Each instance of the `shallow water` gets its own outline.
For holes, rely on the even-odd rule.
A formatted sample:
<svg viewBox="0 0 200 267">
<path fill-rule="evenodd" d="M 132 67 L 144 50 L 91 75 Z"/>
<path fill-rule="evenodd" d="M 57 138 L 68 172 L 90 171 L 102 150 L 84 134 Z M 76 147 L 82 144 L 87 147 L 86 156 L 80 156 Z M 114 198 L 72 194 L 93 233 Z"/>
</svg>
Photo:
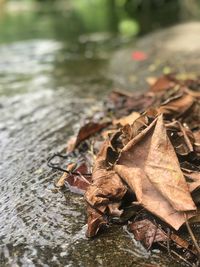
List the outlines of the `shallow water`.
<svg viewBox="0 0 200 267">
<path fill-rule="evenodd" d="M 167 256 L 156 251 L 151 255 L 129 235 L 125 228 L 113 227 L 95 239 L 89 240 L 85 239 L 86 220 L 84 199 L 67 191 L 65 195 L 59 192 L 52 191 L 54 180 L 59 176 L 59 172 L 54 172 L 47 167 L 47 158 L 53 153 L 61 150 L 65 147 L 67 138 L 78 128 L 83 117 L 91 115 L 98 108 L 99 102 L 112 88 L 112 80 L 108 74 L 109 59 L 120 41 L 109 34 L 84 35 L 75 43 L 59 41 L 54 38 L 41 38 L 36 34 L 36 38 L 29 38 L 25 41 L 17 41 L 0 45 L 0 174 L 1 178 L 0 201 L 0 266 L 85 266 L 142 266 L 146 263 L 155 263 L 161 266 L 173 266 Z"/>
</svg>

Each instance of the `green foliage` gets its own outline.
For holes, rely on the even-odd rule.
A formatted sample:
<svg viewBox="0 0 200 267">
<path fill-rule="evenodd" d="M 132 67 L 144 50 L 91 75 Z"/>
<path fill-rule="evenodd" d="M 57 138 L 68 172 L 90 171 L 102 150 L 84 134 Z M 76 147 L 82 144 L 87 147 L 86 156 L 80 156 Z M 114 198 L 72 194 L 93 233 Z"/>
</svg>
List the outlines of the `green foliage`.
<svg viewBox="0 0 200 267">
<path fill-rule="evenodd" d="M 122 20 L 119 24 L 119 32 L 124 36 L 130 37 L 132 36 L 136 36 L 139 32 L 139 25 L 137 21 L 132 19 L 124 19 L 126 20 Z"/>
<path fill-rule="evenodd" d="M 109 20 L 108 17 L 108 9 L 107 0 L 75 0 L 77 1 L 73 1 L 73 6 L 78 16 L 79 16 L 83 23 L 86 30 L 90 32 L 99 31 L 105 31 L 108 27 Z"/>
</svg>

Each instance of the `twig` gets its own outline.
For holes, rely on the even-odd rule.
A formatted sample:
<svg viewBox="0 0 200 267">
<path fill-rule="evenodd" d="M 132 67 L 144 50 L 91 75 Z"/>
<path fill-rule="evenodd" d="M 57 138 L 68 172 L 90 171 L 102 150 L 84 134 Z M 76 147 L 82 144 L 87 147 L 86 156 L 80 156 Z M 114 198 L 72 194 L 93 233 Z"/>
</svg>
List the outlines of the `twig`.
<svg viewBox="0 0 200 267">
<path fill-rule="evenodd" d="M 189 266 L 193 267 L 195 266 L 179 254 L 173 250 L 171 250 L 171 253 L 175 255 L 176 256 L 189 265 Z M 162 247 L 166 249 L 166 247 L 163 243 L 162 245 L 162 242 L 158 242 L 158 244 Z"/>
<path fill-rule="evenodd" d="M 184 212 L 186 226 L 189 233 L 196 249 L 198 253 L 198 257 L 200 261 L 200 248 L 194 235 L 192 230 L 190 226 L 187 218 L 187 214 L 185 213 Z"/>
<path fill-rule="evenodd" d="M 168 228 L 167 231 L 167 238 L 168 236 L 167 243 L 167 247 L 168 253 L 171 257 L 170 241 L 171 230 Z"/>
<path fill-rule="evenodd" d="M 79 172 L 71 171 L 70 171 L 66 169 L 62 169 L 64 168 L 60 167 L 58 163 L 53 163 L 52 160 L 57 157 L 61 158 L 66 159 L 70 156 L 68 155 L 63 155 L 59 153 L 55 153 L 57 154 L 53 154 L 48 160 L 47 163 L 48 167 L 49 167 L 56 170 L 62 171 L 68 174 L 76 175 L 80 175 L 80 173 Z M 91 173 L 82 173 L 82 175 L 87 176 L 91 176 Z"/>
</svg>

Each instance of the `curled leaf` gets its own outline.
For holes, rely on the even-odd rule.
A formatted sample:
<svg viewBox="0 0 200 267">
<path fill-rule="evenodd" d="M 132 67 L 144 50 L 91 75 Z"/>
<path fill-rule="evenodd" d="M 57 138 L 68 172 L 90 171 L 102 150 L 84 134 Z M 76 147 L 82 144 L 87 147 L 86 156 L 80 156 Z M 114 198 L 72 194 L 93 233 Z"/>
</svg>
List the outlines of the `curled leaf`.
<svg viewBox="0 0 200 267">
<path fill-rule="evenodd" d="M 90 219 L 94 217 L 95 211 L 91 210 L 94 209 L 103 209 L 104 212 L 108 207 L 108 214 L 118 214 L 120 217 L 120 212 L 118 212 L 118 206 L 113 207 L 115 206 L 109 205 L 115 203 L 120 203 L 127 190 L 126 187 L 118 175 L 112 170 L 107 170 L 107 164 L 106 160 L 108 145 L 109 147 L 109 142 L 105 142 L 97 157 L 94 167 L 92 175 L 92 184 L 88 188 L 85 194 L 86 200 L 90 207 L 89 212 L 88 223 L 88 227 L 87 236 L 93 236 L 94 231 L 92 231 L 93 228 L 90 223 L 94 221 Z M 97 222 L 95 221 L 96 225 L 98 221 L 101 225 L 102 219 L 99 221 L 100 217 L 96 215 L 98 218 Z M 98 229 L 101 227 L 97 226 L 94 229 Z M 92 214 L 89 213 L 92 212 Z"/>
</svg>

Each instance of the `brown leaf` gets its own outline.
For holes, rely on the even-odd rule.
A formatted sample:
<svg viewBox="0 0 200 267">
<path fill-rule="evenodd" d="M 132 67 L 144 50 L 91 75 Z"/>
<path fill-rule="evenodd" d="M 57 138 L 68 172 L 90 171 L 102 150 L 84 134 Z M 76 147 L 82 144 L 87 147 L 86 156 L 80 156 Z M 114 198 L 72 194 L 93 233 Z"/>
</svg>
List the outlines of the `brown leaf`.
<svg viewBox="0 0 200 267">
<path fill-rule="evenodd" d="M 148 219 L 144 219 L 142 220 L 136 221 L 129 224 L 129 228 L 128 226 L 129 231 L 133 233 L 136 240 L 141 242 L 147 249 L 150 249 L 154 243 L 158 243 L 159 244 L 166 241 L 170 242 L 170 243 L 172 247 L 172 242 L 177 248 L 181 248 L 189 253 L 193 253 L 191 255 L 197 255 L 197 251 L 191 245 L 188 241 L 181 238 L 181 237 L 174 233 L 168 232 L 167 229 L 164 230 L 158 227 L 154 221 L 154 223 Z"/>
<path fill-rule="evenodd" d="M 192 170 L 184 169 L 181 170 L 183 171 L 185 178 L 186 176 L 186 180 L 189 182 L 187 182 L 189 187 L 190 192 L 192 192 L 199 187 L 200 187 L 200 172 Z"/>
<path fill-rule="evenodd" d="M 90 122 L 81 127 L 77 135 L 77 137 L 73 137 L 68 141 L 67 148 L 67 152 L 69 153 L 73 151 L 80 143 L 101 130 L 106 127 L 107 127 L 109 123 L 107 122 L 100 123 L 94 122 Z"/>
<path fill-rule="evenodd" d="M 70 191 L 78 194 L 82 194 L 83 195 L 87 189 L 91 182 L 91 176 L 84 176 L 84 173 L 88 173 L 89 171 L 89 170 L 88 166 L 84 163 L 83 163 L 75 169 L 76 173 L 80 173 L 80 175 L 70 174 L 67 175 L 64 182 L 66 186 L 70 189 Z"/>
<path fill-rule="evenodd" d="M 185 114 L 184 118 L 182 118 L 182 122 L 187 124 L 188 126 L 191 130 L 195 130 L 200 129 L 200 101 L 195 100 L 193 105 L 191 107 Z"/>
<path fill-rule="evenodd" d="M 126 188 L 125 186 L 118 175 L 112 170 L 108 170 L 106 162 L 107 150 L 109 143 L 110 142 L 106 141 L 103 146 L 97 157 L 93 170 L 92 177 L 92 183 L 89 187 L 85 194 L 86 199 L 88 203 L 92 206 L 97 206 L 103 204 L 107 204 L 111 202 L 109 201 L 120 201 L 126 192 Z"/>
<path fill-rule="evenodd" d="M 198 156 L 200 156 L 200 130 L 193 132 L 194 138 L 194 149 Z"/>
<path fill-rule="evenodd" d="M 199 91 L 195 91 L 190 89 L 186 87 L 185 89 L 184 87 L 184 89 L 186 93 L 191 95 L 192 96 L 196 98 L 200 98 L 200 92 Z"/>
<path fill-rule="evenodd" d="M 154 243 L 167 241 L 168 239 L 168 238 L 164 231 L 160 229 L 148 219 L 144 219 L 142 220 L 130 223 L 129 226 L 129 231 L 133 233 L 136 240 L 141 242 L 147 249 L 150 249 Z"/>
<path fill-rule="evenodd" d="M 177 230 L 184 222 L 185 220 L 181 211 L 186 211 L 195 210 L 196 208 L 189 192 L 188 187 L 180 168 L 179 163 L 172 145 L 167 135 L 162 116 L 160 116 L 156 119 L 144 130 L 129 142 L 123 149 L 117 165 L 115 166 L 115 170 L 131 188 L 135 193 L 140 204 L 142 204 L 145 208 L 165 221 Z"/>
<path fill-rule="evenodd" d="M 116 119 L 113 120 L 113 124 L 115 125 L 119 125 L 118 124 L 122 126 L 125 126 L 127 124 L 132 124 L 139 116 L 140 118 L 140 114 L 137 112 L 132 112 L 130 115 L 126 116 L 116 120 Z"/>
<path fill-rule="evenodd" d="M 87 230 L 86 235 L 88 238 L 94 237 L 98 232 L 101 227 L 107 224 L 107 222 L 102 215 L 105 212 L 106 206 L 103 206 L 99 208 L 99 212 L 98 212 L 94 209 L 89 206 L 87 208 L 88 220 L 87 224 L 88 226 Z"/>
<path fill-rule="evenodd" d="M 118 208 L 118 205 L 110 205 L 116 203 L 120 203 L 127 190 L 125 186 L 120 178 L 115 172 L 111 170 L 107 170 L 107 161 L 106 163 L 107 150 L 109 145 L 109 141 L 106 141 L 103 146 L 98 155 L 93 169 L 92 178 L 92 184 L 88 188 L 85 194 L 86 200 L 90 207 L 96 209 L 103 209 L 103 213 L 107 207 L 109 214 L 121 215 Z M 99 217 L 93 209 L 89 209 L 88 218 L 88 225 L 87 236 L 93 236 L 97 233 L 99 228 L 98 223 L 102 225 L 102 217 Z M 93 224 L 92 226 L 95 216 L 95 231 L 93 231 Z M 97 216 L 97 221 L 96 219 Z"/>
<path fill-rule="evenodd" d="M 187 155 L 192 152 L 194 151 L 193 144 L 194 146 L 194 136 L 191 130 L 185 127 L 178 121 L 174 121 L 168 124 L 164 124 L 166 125 L 168 134 L 171 142 L 174 147 L 177 154 L 182 155 Z"/>
<path fill-rule="evenodd" d="M 170 76 L 163 76 L 159 78 L 158 78 L 154 84 L 150 87 L 150 91 L 154 92 L 158 92 L 167 90 L 174 87 L 176 84 L 171 78 L 170 80 Z"/>
<path fill-rule="evenodd" d="M 177 98 L 173 99 L 167 103 L 160 106 L 158 109 L 159 112 L 165 114 L 169 115 L 173 115 L 174 117 L 179 116 L 186 112 L 192 106 L 194 102 L 194 98 L 191 95 L 187 94 L 183 94 L 183 95 Z"/>
<path fill-rule="evenodd" d="M 122 94 L 119 92 L 113 91 L 110 96 L 110 100 L 114 106 L 115 114 L 115 115 L 117 118 L 130 114 L 131 111 L 143 112 L 153 104 L 155 97 L 152 93 L 141 94 L 133 95 L 132 93 L 130 94 Z"/>
</svg>

